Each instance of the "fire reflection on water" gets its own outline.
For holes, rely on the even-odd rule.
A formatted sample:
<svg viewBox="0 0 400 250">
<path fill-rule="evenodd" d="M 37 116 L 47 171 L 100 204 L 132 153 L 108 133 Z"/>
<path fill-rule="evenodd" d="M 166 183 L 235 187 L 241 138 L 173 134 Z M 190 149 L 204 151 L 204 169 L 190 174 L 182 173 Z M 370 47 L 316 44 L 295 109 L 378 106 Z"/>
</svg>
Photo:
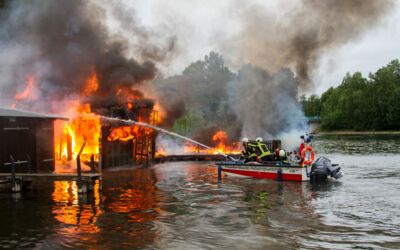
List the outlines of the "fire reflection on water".
<svg viewBox="0 0 400 250">
<path fill-rule="evenodd" d="M 103 183 L 104 193 L 100 192 L 98 187 L 99 183 L 97 181 L 93 194 L 82 195 L 78 194 L 78 190 L 76 182 L 70 181 L 56 181 L 54 184 L 54 190 L 52 194 L 52 202 L 53 200 L 52 212 L 54 219 L 60 223 L 58 230 L 59 234 L 67 236 L 67 240 L 66 244 L 81 244 L 78 242 L 85 242 L 96 245 L 103 238 L 102 234 L 111 228 L 119 235 L 106 240 L 118 239 L 118 244 L 130 248 L 141 248 L 154 242 L 159 234 L 154 224 L 158 217 L 160 212 L 158 208 L 157 189 L 156 185 L 157 179 L 153 169 L 139 169 L 120 171 L 109 173 L 112 177 L 107 178 L 107 182 Z"/>
<path fill-rule="evenodd" d="M 52 211 L 55 219 L 60 222 L 69 225 L 77 225 L 81 231 L 87 233 L 96 233 L 100 231 L 100 228 L 96 225 L 97 219 L 103 212 L 100 206 L 101 198 L 98 187 L 99 183 L 95 183 L 93 198 L 91 202 L 83 202 L 79 197 L 76 182 L 70 181 L 56 181 L 54 184 L 54 190 L 52 197 L 54 204 Z M 66 227 L 67 233 L 71 233 L 76 232 L 75 228 Z"/>
<path fill-rule="evenodd" d="M 157 181 L 153 172 L 150 168 L 145 170 L 141 169 L 139 170 L 134 170 L 131 174 L 131 179 L 127 181 L 125 185 L 109 189 L 111 193 L 106 202 L 106 208 L 109 212 L 125 214 L 130 222 L 141 222 L 156 220 L 157 214 L 155 208 L 157 204 L 156 194 L 157 190 L 156 185 Z"/>
</svg>

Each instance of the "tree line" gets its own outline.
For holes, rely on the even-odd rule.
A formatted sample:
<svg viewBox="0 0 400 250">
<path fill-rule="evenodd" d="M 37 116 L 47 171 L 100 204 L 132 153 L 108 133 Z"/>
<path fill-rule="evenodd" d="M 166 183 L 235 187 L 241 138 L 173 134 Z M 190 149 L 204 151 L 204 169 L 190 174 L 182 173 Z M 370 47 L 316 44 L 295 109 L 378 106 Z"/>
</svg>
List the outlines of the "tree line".
<svg viewBox="0 0 400 250">
<path fill-rule="evenodd" d="M 306 116 L 320 116 L 321 120 L 321 126 L 323 130 L 400 130 L 400 65 L 399 60 L 393 60 L 387 65 L 379 69 L 374 73 L 370 73 L 367 79 L 359 72 L 352 74 L 347 73 L 342 82 L 338 87 L 331 87 L 320 96 L 316 95 L 312 95 L 308 97 L 301 96 L 300 101 L 302 103 L 304 112 Z"/>
</svg>

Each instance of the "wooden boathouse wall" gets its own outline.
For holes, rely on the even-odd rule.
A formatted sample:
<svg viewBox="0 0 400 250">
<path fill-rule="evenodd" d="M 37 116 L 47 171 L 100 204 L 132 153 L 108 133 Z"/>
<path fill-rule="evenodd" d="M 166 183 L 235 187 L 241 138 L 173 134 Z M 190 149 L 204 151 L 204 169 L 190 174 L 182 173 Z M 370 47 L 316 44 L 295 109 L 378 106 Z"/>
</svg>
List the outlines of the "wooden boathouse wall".
<svg viewBox="0 0 400 250">
<path fill-rule="evenodd" d="M 36 173 L 46 173 L 53 172 L 55 167 L 54 154 L 54 120 L 59 118 L 46 115 L 22 111 L 4 109 L 0 109 L 0 172 L 5 173 L 11 172 L 11 160 L 10 156 L 13 156 L 15 162 L 24 162 L 16 165 L 16 173 L 25 173 L 29 172 Z"/>
<path fill-rule="evenodd" d="M 136 138 L 131 139 L 126 141 L 121 140 L 109 141 L 107 140 L 111 127 L 102 126 L 101 148 L 102 162 L 104 168 L 110 168 L 114 167 L 131 165 L 147 163 L 154 161 L 155 157 L 155 135 L 142 135 Z"/>
<path fill-rule="evenodd" d="M 109 168 L 132 165 L 143 164 L 154 162 L 155 158 L 156 144 L 156 131 L 152 131 L 151 133 L 142 133 L 129 140 L 125 141 L 121 140 L 109 141 L 107 139 L 113 126 L 112 124 L 106 125 L 103 124 L 101 131 L 100 152 L 102 160 L 102 168 Z M 152 109 L 152 108 L 139 108 L 132 112 L 130 112 L 128 117 L 123 117 L 126 119 L 138 120 L 146 122 L 155 126 L 158 118 L 158 112 Z M 124 125 L 123 123 L 118 125 Z"/>
</svg>

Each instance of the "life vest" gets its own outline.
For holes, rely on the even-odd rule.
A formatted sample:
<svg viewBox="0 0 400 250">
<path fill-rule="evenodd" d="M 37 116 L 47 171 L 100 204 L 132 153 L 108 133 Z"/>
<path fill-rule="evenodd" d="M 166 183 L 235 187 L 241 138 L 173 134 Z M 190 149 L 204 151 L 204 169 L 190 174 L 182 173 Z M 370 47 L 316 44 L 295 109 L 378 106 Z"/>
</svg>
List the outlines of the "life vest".
<svg viewBox="0 0 400 250">
<path fill-rule="evenodd" d="M 269 149 L 268 148 L 265 143 L 261 142 L 258 142 L 257 145 L 257 149 L 259 150 L 259 154 L 258 157 L 261 158 L 266 157 L 271 155 L 271 153 Z"/>
</svg>

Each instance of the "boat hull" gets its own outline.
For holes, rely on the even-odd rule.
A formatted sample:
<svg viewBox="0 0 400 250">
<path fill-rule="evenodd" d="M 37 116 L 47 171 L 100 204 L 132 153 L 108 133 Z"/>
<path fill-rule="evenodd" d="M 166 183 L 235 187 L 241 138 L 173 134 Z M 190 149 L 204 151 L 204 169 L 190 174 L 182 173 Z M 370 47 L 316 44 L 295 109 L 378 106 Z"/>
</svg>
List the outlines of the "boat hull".
<svg viewBox="0 0 400 250">
<path fill-rule="evenodd" d="M 270 179 L 286 181 L 309 181 L 309 178 L 307 174 L 307 168 L 302 166 L 296 165 L 287 165 L 281 166 L 274 164 L 249 164 L 239 163 L 223 162 L 221 163 L 217 163 L 219 170 L 225 173 L 238 175 L 262 179 Z"/>
</svg>

